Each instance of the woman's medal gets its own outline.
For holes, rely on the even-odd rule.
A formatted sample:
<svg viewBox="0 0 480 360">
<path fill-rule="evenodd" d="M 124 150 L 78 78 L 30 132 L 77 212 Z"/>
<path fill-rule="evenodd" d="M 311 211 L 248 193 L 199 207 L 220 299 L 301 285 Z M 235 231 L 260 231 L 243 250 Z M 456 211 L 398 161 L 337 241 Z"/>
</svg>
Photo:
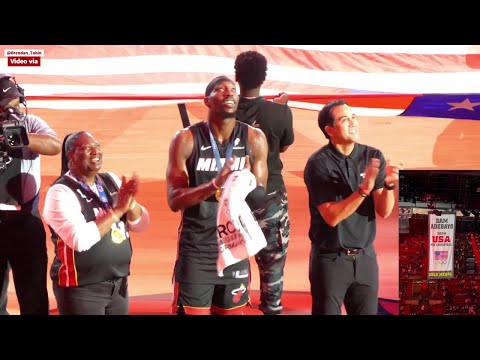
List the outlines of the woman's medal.
<svg viewBox="0 0 480 360">
<path fill-rule="evenodd" d="M 114 243 L 119 244 L 126 240 L 126 237 L 124 231 L 121 230 L 118 225 L 120 224 L 123 225 L 123 223 L 113 223 L 111 229 L 111 238 Z"/>
</svg>

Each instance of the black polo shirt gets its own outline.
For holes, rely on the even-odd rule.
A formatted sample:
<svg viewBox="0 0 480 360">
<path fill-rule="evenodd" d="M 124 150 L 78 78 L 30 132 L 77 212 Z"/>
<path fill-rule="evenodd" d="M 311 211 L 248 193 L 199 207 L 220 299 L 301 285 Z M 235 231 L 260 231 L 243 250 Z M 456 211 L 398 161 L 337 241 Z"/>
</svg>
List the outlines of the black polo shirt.
<svg viewBox="0 0 480 360">
<path fill-rule="evenodd" d="M 370 158 L 377 158 L 381 160 L 380 170 L 375 183 L 374 190 L 382 188 L 384 183 L 386 162 L 381 151 L 375 148 L 361 144 L 356 144 L 351 154 L 347 157 L 341 153 L 330 142 L 310 156 L 307 162 L 304 172 L 304 179 L 309 195 L 309 206 L 311 218 L 309 236 L 312 243 L 327 251 L 335 252 L 342 248 L 365 248 L 373 243 L 376 233 L 376 227 L 374 203 L 372 195 L 368 196 L 354 213 L 334 227 L 329 226 L 324 220 L 317 208 L 321 204 L 334 201 L 338 202 L 343 200 L 356 191 L 363 180 L 363 173 L 368 163 Z"/>
</svg>

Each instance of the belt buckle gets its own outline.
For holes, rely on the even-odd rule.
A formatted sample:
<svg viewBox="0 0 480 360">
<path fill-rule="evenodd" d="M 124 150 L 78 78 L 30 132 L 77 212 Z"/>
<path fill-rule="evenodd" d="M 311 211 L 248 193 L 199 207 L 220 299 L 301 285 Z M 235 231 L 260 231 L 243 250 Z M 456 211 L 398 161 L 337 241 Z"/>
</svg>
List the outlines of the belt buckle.
<svg viewBox="0 0 480 360">
<path fill-rule="evenodd" d="M 351 256 L 358 254 L 358 249 L 347 249 L 346 254 L 346 255 Z"/>
</svg>

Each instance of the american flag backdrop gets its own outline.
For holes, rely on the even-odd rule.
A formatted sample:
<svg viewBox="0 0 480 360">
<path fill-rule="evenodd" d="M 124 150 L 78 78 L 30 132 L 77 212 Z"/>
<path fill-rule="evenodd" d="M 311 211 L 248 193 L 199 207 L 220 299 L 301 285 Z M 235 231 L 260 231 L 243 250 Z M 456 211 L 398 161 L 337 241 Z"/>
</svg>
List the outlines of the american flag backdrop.
<svg viewBox="0 0 480 360">
<path fill-rule="evenodd" d="M 113 45 L 109 46 L 89 45 L 35 45 L 35 49 L 44 49 L 44 55 L 41 59 L 41 66 L 9 66 L 5 57 L 0 61 L 0 73 L 13 73 L 28 91 L 29 98 L 36 99 L 40 96 L 83 96 L 88 97 L 143 96 L 156 100 L 158 96 L 196 98 L 202 95 L 206 85 L 212 77 L 221 74 L 233 77 L 233 60 L 239 52 L 252 49 L 260 51 L 268 58 L 269 64 L 267 80 L 262 90 L 264 95 L 274 95 L 284 91 L 291 95 L 291 106 L 317 109 L 326 100 L 318 95 L 368 95 L 352 99 L 353 104 L 368 114 L 378 114 L 477 119 L 480 107 L 480 46 L 474 45 L 292 45 L 279 46 L 265 45 Z M 32 46 L 10 45 L 2 48 L 2 55 L 5 49 L 31 49 Z M 43 102 L 36 106 L 51 106 Z M 379 97 L 374 94 L 393 95 Z"/>
</svg>

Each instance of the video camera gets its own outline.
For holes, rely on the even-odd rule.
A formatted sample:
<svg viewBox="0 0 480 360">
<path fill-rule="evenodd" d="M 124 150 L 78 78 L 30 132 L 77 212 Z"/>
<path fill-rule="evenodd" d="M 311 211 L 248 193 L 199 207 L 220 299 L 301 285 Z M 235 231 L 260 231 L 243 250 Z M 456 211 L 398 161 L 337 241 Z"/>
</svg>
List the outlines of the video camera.
<svg viewBox="0 0 480 360">
<path fill-rule="evenodd" d="M 28 145 L 29 141 L 27 131 L 24 125 L 24 121 L 25 115 L 19 110 L 12 107 L 7 107 L 0 115 L 0 173 L 2 173 L 13 160 L 9 153 L 9 151 L 20 149 Z"/>
<path fill-rule="evenodd" d="M 5 152 L 8 150 L 13 150 L 22 148 L 29 145 L 29 141 L 27 131 L 24 125 L 24 114 L 19 110 L 13 107 L 7 107 L 0 117 L 0 121 L 2 121 L 0 129 L 0 152 Z"/>
</svg>

